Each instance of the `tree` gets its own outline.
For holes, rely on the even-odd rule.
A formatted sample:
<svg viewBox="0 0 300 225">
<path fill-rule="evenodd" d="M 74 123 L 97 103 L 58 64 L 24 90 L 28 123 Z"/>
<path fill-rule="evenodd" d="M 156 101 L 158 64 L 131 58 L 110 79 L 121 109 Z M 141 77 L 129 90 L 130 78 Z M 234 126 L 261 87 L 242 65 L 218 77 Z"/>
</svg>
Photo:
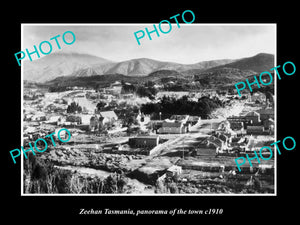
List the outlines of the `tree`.
<svg viewBox="0 0 300 225">
<path fill-rule="evenodd" d="M 151 103 L 143 104 L 141 107 L 141 111 L 146 114 L 154 114 L 156 117 L 161 111 L 163 115 L 174 114 L 178 114 L 182 115 L 186 114 L 196 116 L 201 116 L 206 117 L 215 109 L 223 106 L 222 102 L 216 97 L 211 98 L 207 97 L 206 96 L 198 99 L 198 102 L 191 101 L 186 97 L 188 96 L 183 96 L 182 98 L 178 99 L 167 97 L 164 96 L 159 103 Z"/>
<path fill-rule="evenodd" d="M 136 87 L 135 86 L 131 84 L 126 84 L 123 80 L 121 81 L 122 87 L 121 93 L 132 93 L 136 91 Z"/>
<path fill-rule="evenodd" d="M 154 99 L 155 94 L 156 96 L 157 90 L 155 88 L 150 86 L 151 87 L 139 86 L 136 91 L 136 94 L 140 96 L 141 97 L 149 97 L 150 99 Z"/>
<path fill-rule="evenodd" d="M 98 111 L 104 110 L 102 109 L 105 107 L 106 103 L 101 101 L 98 103 L 97 103 L 96 107 Z"/>
<path fill-rule="evenodd" d="M 82 111 L 82 107 L 79 106 L 78 103 L 73 102 L 69 105 L 68 105 L 67 109 L 67 113 L 74 113 L 76 112 L 81 113 Z"/>
<path fill-rule="evenodd" d="M 172 182 L 168 184 L 168 188 L 171 194 L 172 193 L 178 193 L 178 188 L 176 183 Z"/>
<path fill-rule="evenodd" d="M 103 192 L 106 193 L 116 193 L 118 189 L 117 186 L 117 180 L 116 176 L 112 175 L 109 175 L 104 181 L 104 185 L 103 190 L 104 188 Z"/>
<path fill-rule="evenodd" d="M 156 189 L 155 188 L 155 193 L 166 193 L 166 188 L 163 181 L 159 179 L 156 181 L 155 187 Z"/>
</svg>

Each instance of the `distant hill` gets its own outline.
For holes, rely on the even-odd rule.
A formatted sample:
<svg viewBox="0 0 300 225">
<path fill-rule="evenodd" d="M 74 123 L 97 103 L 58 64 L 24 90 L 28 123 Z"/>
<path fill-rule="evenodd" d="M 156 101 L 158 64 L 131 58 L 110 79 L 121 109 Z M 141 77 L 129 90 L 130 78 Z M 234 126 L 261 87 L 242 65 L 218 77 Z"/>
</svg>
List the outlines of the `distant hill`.
<svg viewBox="0 0 300 225">
<path fill-rule="evenodd" d="M 257 75 L 264 71 L 268 71 L 275 66 L 274 63 L 274 55 L 265 53 L 261 53 L 251 57 L 243 58 L 234 62 L 211 68 L 203 71 L 195 70 L 193 71 L 194 73 L 195 80 L 199 81 L 203 85 L 209 87 L 220 87 L 231 86 L 238 82 L 243 81 L 248 78 L 252 79 L 254 75 Z"/>
<path fill-rule="evenodd" d="M 162 62 L 155 60 L 145 58 L 141 58 L 139 59 L 134 59 L 121 62 L 118 63 L 108 70 L 107 73 L 118 73 L 126 75 L 135 76 L 143 76 L 147 75 L 155 70 L 156 70 L 164 65 L 167 67 L 168 66 L 176 67 L 176 63 Z"/>
<path fill-rule="evenodd" d="M 95 87 L 99 85 L 102 87 L 105 87 L 117 81 L 121 81 L 133 83 L 139 83 L 143 82 L 152 81 L 162 83 L 164 79 L 169 78 L 179 79 L 183 79 L 181 74 L 179 72 L 170 70 L 160 70 L 150 74 L 147 76 L 128 76 L 121 74 L 107 74 L 99 76 L 100 75 L 94 75 L 81 77 L 71 76 L 64 76 L 58 77 L 50 81 L 43 83 L 47 86 L 74 86 Z"/>
<path fill-rule="evenodd" d="M 129 76 L 146 76 L 156 71 L 167 70 L 172 70 L 180 72 L 183 71 L 195 69 L 204 70 L 216 66 L 222 65 L 234 61 L 229 59 L 223 60 L 218 60 L 206 61 L 193 64 L 182 64 L 171 62 L 160 61 L 146 58 L 140 58 L 136 59 L 133 59 L 107 65 L 103 64 L 99 65 L 94 65 L 90 68 L 86 68 L 76 71 L 69 76 L 87 76 L 94 75 L 117 74 L 121 74 Z"/>
<path fill-rule="evenodd" d="M 87 86 L 94 87 L 97 85 L 105 86 L 116 81 L 121 81 L 139 83 L 147 81 L 151 81 L 162 84 L 169 81 L 177 81 L 182 80 L 183 83 L 188 83 L 192 81 L 198 81 L 204 87 L 215 88 L 231 86 L 240 81 L 264 71 L 268 71 L 274 66 L 274 55 L 261 53 L 251 57 L 233 60 L 218 60 L 206 61 L 193 64 L 182 64 L 170 62 L 166 62 L 145 58 L 133 59 L 121 62 L 113 62 L 99 57 L 82 54 L 58 54 L 50 55 L 38 60 L 31 62 L 26 62 L 25 69 L 25 78 L 34 78 L 36 82 L 47 82 L 44 84 L 54 86 Z M 41 69 L 41 71 L 36 71 L 36 69 Z M 33 66 L 33 70 L 29 69 Z"/>
<path fill-rule="evenodd" d="M 211 68 L 207 71 L 212 71 L 224 68 L 234 68 L 242 70 L 249 70 L 253 71 L 257 73 L 260 73 L 264 71 L 268 71 L 275 66 L 274 63 L 274 55 L 265 53 L 261 53 L 252 57 L 244 58 L 241 59 L 234 62 Z"/>
<path fill-rule="evenodd" d="M 151 78 L 155 79 L 153 78 L 158 78 L 173 77 L 178 77 L 183 75 L 181 73 L 176 71 L 177 70 L 159 70 L 154 72 L 153 72 L 149 74 L 148 75 L 147 77 Z"/>
<path fill-rule="evenodd" d="M 64 76 L 58 77 L 50 81 L 45 82 L 44 85 L 48 86 L 48 87 L 52 86 L 54 87 L 58 86 L 62 87 L 73 86 L 78 86 L 94 88 L 98 86 L 102 87 L 106 87 L 115 82 L 116 81 L 120 81 L 122 80 L 126 82 L 135 82 L 140 80 L 140 78 L 139 77 L 127 76 L 120 74 L 107 74 L 102 76 L 96 75 L 82 77 L 68 76 Z"/>
<path fill-rule="evenodd" d="M 24 70 L 24 79 L 29 81 L 42 82 L 48 81 L 56 78 L 56 77 L 69 75 L 75 72 L 75 71 L 79 71 L 83 69 L 87 69 L 91 67 L 96 64 L 101 65 L 107 65 L 113 62 L 112 61 L 99 57 L 87 54 L 67 53 L 51 53 L 51 54 L 42 58 L 31 61 L 26 60 L 22 62 Z"/>
<path fill-rule="evenodd" d="M 199 81 L 201 85 L 202 85 L 209 88 L 217 88 L 222 87 L 231 86 L 238 82 L 243 81 L 247 78 L 252 76 L 256 74 L 257 73 L 251 70 L 243 70 L 235 68 L 222 67 L 217 69 L 212 70 L 208 70 L 204 72 L 196 74 L 194 77 L 195 81 Z"/>
<path fill-rule="evenodd" d="M 193 64 L 182 64 L 171 62 L 167 62 L 144 58 L 133 59 L 120 62 L 115 62 L 99 57 L 86 54 L 68 53 L 52 53 L 52 54 L 33 61 L 23 61 L 24 73 L 24 79 L 29 81 L 42 82 L 49 81 L 61 76 L 83 77 L 97 75 L 118 74 L 122 74 L 128 76 L 138 76 L 143 77 L 156 71 L 165 70 L 172 70 L 180 72 L 190 70 L 196 69 L 201 71 L 216 66 L 222 65 L 234 61 L 229 59 L 205 61 Z"/>
</svg>

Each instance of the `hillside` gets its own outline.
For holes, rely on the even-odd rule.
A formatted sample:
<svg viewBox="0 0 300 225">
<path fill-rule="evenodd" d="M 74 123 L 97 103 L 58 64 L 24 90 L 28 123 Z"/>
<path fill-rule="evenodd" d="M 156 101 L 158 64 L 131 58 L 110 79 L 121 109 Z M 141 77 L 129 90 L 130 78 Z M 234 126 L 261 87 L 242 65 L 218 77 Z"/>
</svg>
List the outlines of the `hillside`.
<svg viewBox="0 0 300 225">
<path fill-rule="evenodd" d="M 24 80 L 39 82 L 43 82 L 51 80 L 56 78 L 56 77 L 69 75 L 77 71 L 90 68 L 95 64 L 99 65 L 103 65 L 103 64 L 107 65 L 113 62 L 100 57 L 87 54 L 67 53 L 53 53 L 37 60 L 31 61 L 26 60 L 22 62 L 24 71 Z"/>
<path fill-rule="evenodd" d="M 93 65 L 92 67 L 79 70 L 70 75 L 73 76 L 89 76 L 93 75 L 114 74 L 123 74 L 129 76 L 140 76 L 142 77 L 147 75 L 156 71 L 167 70 L 172 70 L 180 72 L 188 70 L 198 69 L 203 70 L 228 63 L 234 61 L 229 59 L 223 60 L 218 60 L 206 61 L 193 64 L 182 64 L 171 62 L 160 61 L 146 58 L 139 58 L 137 59 L 133 59 L 115 63 L 97 65 Z"/>
<path fill-rule="evenodd" d="M 143 58 L 129 60 L 117 63 L 106 60 L 102 58 L 79 55 L 71 56 L 73 55 L 54 57 L 52 66 L 46 66 L 43 71 L 45 74 L 41 75 L 40 79 L 34 81 L 41 81 L 48 77 L 45 84 L 47 86 L 84 86 L 95 87 L 96 85 L 107 86 L 111 83 L 122 80 L 126 82 L 141 83 L 151 81 L 159 84 L 163 84 L 171 81 L 179 87 L 182 85 L 188 87 L 192 81 L 198 82 L 201 87 L 210 88 L 220 88 L 232 86 L 236 83 L 257 74 L 262 71 L 267 71 L 274 66 L 274 55 L 262 53 L 254 56 L 237 60 L 216 60 L 200 62 L 195 64 L 181 64 L 169 62 L 165 62 Z M 52 58 L 44 59 L 40 59 L 39 66 L 43 64 L 45 60 L 48 64 Z M 62 61 L 58 63 L 56 58 L 66 58 L 71 60 L 67 62 Z M 73 70 L 71 75 L 66 76 L 67 71 Z M 76 60 L 81 60 L 81 63 L 76 63 Z M 61 66 L 65 66 L 61 72 Z M 53 73 L 47 73 L 48 69 Z M 49 79 L 50 76 L 55 79 Z M 92 64 L 97 61 L 99 63 Z M 79 67 L 81 69 L 75 70 Z M 92 63 L 88 64 L 87 61 Z"/>
<path fill-rule="evenodd" d="M 274 63 L 274 55 L 271 54 L 261 53 L 251 57 L 243 58 L 234 62 L 215 67 L 208 70 L 208 71 L 212 71 L 221 69 L 226 67 L 227 68 L 233 68 L 241 70 L 249 70 L 253 71 L 257 73 L 260 73 L 264 71 L 268 71 L 275 66 Z"/>
<path fill-rule="evenodd" d="M 94 88 L 100 85 L 100 87 L 106 87 L 115 82 L 116 81 L 120 81 L 122 80 L 126 82 L 134 82 L 140 79 L 138 78 L 140 77 L 133 77 L 127 76 L 120 74 L 107 74 L 101 76 L 97 75 L 82 77 L 68 76 L 64 76 L 58 77 L 53 80 L 44 83 L 44 85 L 51 87 L 60 86 L 60 87 L 77 86 Z"/>
<path fill-rule="evenodd" d="M 172 70 L 180 72 L 191 70 L 204 70 L 216 66 L 222 65 L 234 61 L 229 59 L 221 60 L 217 60 L 205 61 L 193 64 L 182 64 L 171 62 L 160 61 L 146 58 L 133 59 L 120 62 L 115 62 L 99 57 L 86 54 L 70 53 L 53 53 L 49 55 L 31 62 L 27 60 L 23 62 L 24 72 L 24 79 L 29 81 L 42 82 L 49 81 L 61 76 L 83 77 L 97 75 L 118 74 L 122 74 L 128 76 L 137 76 L 144 77 L 151 73 L 161 70 Z"/>
<path fill-rule="evenodd" d="M 162 62 L 155 60 L 143 58 L 139 58 L 141 59 L 134 59 L 126 61 L 121 62 L 116 64 L 106 72 L 109 73 L 118 73 L 126 75 L 135 76 L 143 76 L 147 75 L 163 65 L 168 65 L 173 67 L 176 66 L 176 63 Z"/>
<path fill-rule="evenodd" d="M 117 81 L 122 81 L 132 83 L 141 83 L 149 81 L 160 83 L 164 83 L 166 78 L 183 79 L 181 74 L 179 72 L 172 70 L 160 70 L 150 74 L 147 76 L 128 76 L 121 74 L 107 74 L 99 76 L 100 75 L 94 75 L 81 77 L 77 76 L 64 76 L 58 77 L 50 81 L 43 83 L 47 86 L 72 86 L 95 87 L 99 85 L 103 87 L 109 86 L 112 82 L 113 83 Z"/>
<path fill-rule="evenodd" d="M 221 87 L 232 86 L 236 83 L 242 81 L 244 81 L 246 77 L 247 78 L 256 74 L 257 73 L 251 70 L 243 70 L 235 68 L 222 67 L 217 69 L 205 71 L 206 72 L 199 73 L 194 76 L 195 81 L 199 81 L 201 85 L 206 87 L 209 88 L 216 88 Z"/>
</svg>

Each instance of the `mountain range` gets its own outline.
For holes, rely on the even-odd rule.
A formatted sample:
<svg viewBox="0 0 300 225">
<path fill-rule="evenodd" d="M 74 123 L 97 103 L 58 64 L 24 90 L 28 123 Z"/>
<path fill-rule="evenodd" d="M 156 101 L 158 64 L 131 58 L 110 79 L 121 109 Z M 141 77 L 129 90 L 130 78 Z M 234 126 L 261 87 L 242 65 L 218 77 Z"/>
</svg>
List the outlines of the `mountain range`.
<svg viewBox="0 0 300 225">
<path fill-rule="evenodd" d="M 116 62 L 99 57 L 87 54 L 71 53 L 53 53 L 49 55 L 33 61 L 26 61 L 22 62 L 24 71 L 24 80 L 38 82 L 42 83 L 47 82 L 59 77 L 64 77 L 64 79 L 86 77 L 98 75 L 120 74 L 125 76 L 140 77 L 154 76 L 153 74 L 163 75 L 165 71 L 170 71 L 177 72 L 183 76 L 191 75 L 212 74 L 216 73 L 216 71 L 228 71 L 228 68 L 236 70 L 232 71 L 246 71 L 251 74 L 266 71 L 275 66 L 274 63 L 274 55 L 263 53 L 258 54 L 252 57 L 237 59 L 227 59 L 204 61 L 192 64 L 182 64 L 171 62 L 167 62 L 144 58 L 133 59 L 120 62 Z"/>
<path fill-rule="evenodd" d="M 93 56 L 88 54 L 68 53 L 53 53 L 37 60 L 31 61 L 33 62 L 27 60 L 22 62 L 24 70 L 24 80 L 39 82 L 43 82 L 48 81 L 60 76 L 65 76 L 70 75 L 74 73 L 83 69 L 88 69 L 96 65 L 106 65 L 114 62 L 100 57 Z"/>
</svg>

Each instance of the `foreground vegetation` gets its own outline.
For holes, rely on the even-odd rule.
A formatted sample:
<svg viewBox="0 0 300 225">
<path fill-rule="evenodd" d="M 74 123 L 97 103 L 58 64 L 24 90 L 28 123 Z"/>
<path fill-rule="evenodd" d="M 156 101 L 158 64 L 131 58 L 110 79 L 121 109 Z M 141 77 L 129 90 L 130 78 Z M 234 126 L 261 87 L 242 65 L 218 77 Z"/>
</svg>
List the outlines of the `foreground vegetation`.
<svg viewBox="0 0 300 225">
<path fill-rule="evenodd" d="M 49 194 L 58 193 L 70 193 L 74 194 L 91 193 L 119 193 L 130 192 L 130 188 L 127 184 L 126 178 L 120 174 L 113 174 L 104 179 L 100 179 L 99 177 L 85 177 L 80 174 L 68 170 L 64 170 L 54 167 L 52 163 L 41 160 L 31 154 L 27 160 L 25 160 L 23 177 L 24 179 L 24 193 L 45 193 Z"/>
</svg>

